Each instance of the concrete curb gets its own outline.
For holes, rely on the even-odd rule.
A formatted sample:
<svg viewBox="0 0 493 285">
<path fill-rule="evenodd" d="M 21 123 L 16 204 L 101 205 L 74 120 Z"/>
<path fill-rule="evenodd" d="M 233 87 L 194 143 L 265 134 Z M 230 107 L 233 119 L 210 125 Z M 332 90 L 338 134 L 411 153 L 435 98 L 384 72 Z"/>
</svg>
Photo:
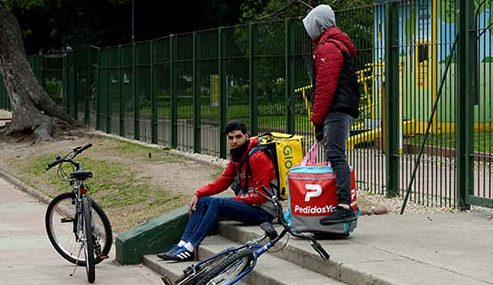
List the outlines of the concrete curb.
<svg viewBox="0 0 493 285">
<path fill-rule="evenodd" d="M 6 180 L 14 185 L 14 186 L 32 196 L 41 202 L 46 203 L 44 204 L 49 204 L 52 199 L 48 196 L 40 191 L 30 186 L 11 174 L 2 169 L 0 169 L 0 176 Z"/>
<path fill-rule="evenodd" d="M 141 263 L 144 255 L 149 254 L 153 254 L 170 249 L 172 245 L 177 243 L 180 239 L 182 233 L 188 220 L 188 207 L 186 206 L 174 210 L 151 220 L 141 225 L 131 229 L 119 235 L 115 240 L 116 250 L 116 260 L 122 264 L 136 264 Z"/>
<path fill-rule="evenodd" d="M 395 285 L 396 283 L 390 282 L 379 276 L 363 270 L 351 264 L 347 264 L 333 259 L 323 262 L 319 256 L 308 247 L 301 247 L 292 245 L 288 243 L 281 251 L 268 253 L 271 255 L 299 266 L 307 268 L 312 271 L 344 283 L 354 285 L 364 284 L 379 285 Z M 235 223 L 221 222 L 219 225 L 219 234 L 224 237 L 236 243 L 240 244 L 252 239 L 256 238 L 262 234 L 256 227 L 254 231 L 251 227 L 244 227 L 236 225 Z"/>
</svg>

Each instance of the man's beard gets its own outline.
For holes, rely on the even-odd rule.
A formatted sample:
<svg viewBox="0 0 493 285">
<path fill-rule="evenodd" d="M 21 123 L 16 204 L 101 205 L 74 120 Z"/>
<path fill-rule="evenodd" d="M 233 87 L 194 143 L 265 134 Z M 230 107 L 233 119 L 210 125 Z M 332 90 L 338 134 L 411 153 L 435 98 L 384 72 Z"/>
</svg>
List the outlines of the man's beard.
<svg viewBox="0 0 493 285">
<path fill-rule="evenodd" d="M 231 157 L 234 162 L 236 162 L 240 161 L 246 151 L 249 144 L 249 140 L 246 140 L 241 146 L 234 148 L 230 149 L 230 151 Z"/>
</svg>

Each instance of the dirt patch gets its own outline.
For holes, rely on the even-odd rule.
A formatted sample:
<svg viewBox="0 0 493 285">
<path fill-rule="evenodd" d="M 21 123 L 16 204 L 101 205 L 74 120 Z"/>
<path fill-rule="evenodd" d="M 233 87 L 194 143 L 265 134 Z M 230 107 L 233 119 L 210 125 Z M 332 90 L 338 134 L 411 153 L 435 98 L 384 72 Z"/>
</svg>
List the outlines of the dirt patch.
<svg viewBox="0 0 493 285">
<path fill-rule="evenodd" d="M 63 190 L 56 190 L 50 183 L 50 179 L 55 181 L 56 170 L 32 176 L 26 168 L 33 159 L 45 156 L 54 158 L 58 155 L 66 155 L 73 147 L 92 142 L 93 147 L 84 152 L 82 156 L 96 161 L 113 162 L 126 166 L 128 170 L 115 174 L 112 181 L 134 183 L 136 188 L 134 192 L 131 186 L 126 189 L 108 189 L 97 191 L 92 195 L 103 207 L 111 219 L 115 232 L 119 233 L 133 227 L 159 215 L 186 204 L 195 190 L 207 182 L 211 181 L 221 173 L 221 168 L 180 155 L 176 152 L 157 147 L 135 150 L 130 147 L 122 147 L 121 141 L 105 137 L 97 132 L 89 132 L 70 137 L 64 137 L 56 141 L 33 144 L 24 142 L 16 143 L 10 143 L 0 142 L 0 168 L 14 175 L 52 198 Z M 94 172 L 94 180 L 99 173 L 93 169 L 89 169 Z"/>
</svg>

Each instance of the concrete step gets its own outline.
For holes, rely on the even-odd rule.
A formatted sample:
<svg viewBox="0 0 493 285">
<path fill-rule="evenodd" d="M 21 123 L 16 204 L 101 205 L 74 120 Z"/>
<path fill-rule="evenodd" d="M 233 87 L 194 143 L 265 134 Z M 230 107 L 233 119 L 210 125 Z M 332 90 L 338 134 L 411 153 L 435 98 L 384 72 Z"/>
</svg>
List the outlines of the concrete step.
<svg viewBox="0 0 493 285">
<path fill-rule="evenodd" d="M 338 240 L 330 239 L 318 241 L 332 257 L 324 263 L 306 240 L 290 237 L 286 244 L 287 237 L 281 240 L 277 246 L 259 258 L 259 262 L 269 260 L 267 265 L 259 266 L 244 279 L 245 284 L 270 284 L 260 278 L 251 280 L 260 269 L 283 261 L 299 265 L 296 267 L 283 268 L 284 264 L 268 271 L 267 277 L 277 272 L 284 273 L 279 280 L 285 281 L 292 278 L 291 274 L 304 268 L 349 285 L 434 285 L 438 284 L 471 285 L 481 285 L 492 284 L 490 276 L 488 259 L 479 257 L 488 247 L 488 232 L 483 232 L 491 223 L 491 219 L 473 213 L 469 215 L 434 215 L 432 220 L 428 214 L 408 216 L 363 216 L 357 231 L 347 238 Z M 262 234 L 261 229 L 257 226 L 245 226 L 231 222 L 221 222 L 218 228 L 219 237 L 211 236 L 206 238 L 198 251 L 200 257 L 249 240 Z M 165 266 L 166 262 L 161 261 L 156 271 L 161 273 L 174 270 L 176 275 L 180 274 L 187 265 L 183 264 Z M 466 238 L 452 234 L 458 229 L 472 227 L 468 232 L 477 232 L 481 238 L 468 239 L 466 244 L 462 240 Z M 297 284 L 314 283 L 312 274 Z M 458 265 L 455 261 L 460 257 L 468 262 Z M 149 259 L 155 259 L 155 256 L 146 257 L 146 266 Z M 278 258 L 271 261 L 269 255 Z M 474 223 L 470 223 L 468 219 L 474 219 Z M 459 227 L 453 223 L 460 223 Z M 447 232 L 442 232 L 445 227 Z M 181 268 L 174 269 L 170 266 Z M 456 244 L 462 244 L 457 248 Z"/>
<path fill-rule="evenodd" d="M 258 258 L 256 268 L 246 276 L 246 277 L 236 284 L 288 285 L 302 284 L 308 282 L 312 285 L 340 285 L 345 284 L 290 262 L 274 256 L 269 252 Z M 162 261 L 154 255 L 145 255 L 142 263 L 161 275 L 165 275 L 174 281 L 182 274 L 184 269 L 194 263 L 192 262 L 182 262 Z M 240 244 L 218 235 L 213 236 L 209 236 L 203 241 L 198 250 L 198 259 L 201 260 L 207 257 L 220 252 L 228 248 L 237 246 Z M 274 248 L 271 250 L 278 250 Z"/>
<path fill-rule="evenodd" d="M 306 268 L 349 285 L 396 285 L 435 284 L 484 284 L 480 282 L 475 283 L 460 274 L 417 260 L 386 250 L 384 246 L 373 246 L 361 241 L 363 235 L 370 236 L 371 232 L 352 236 L 342 239 L 317 240 L 331 256 L 329 261 L 324 262 L 306 240 L 291 237 L 282 250 L 269 252 L 278 258 Z M 228 239 L 241 243 L 259 236 L 264 233 L 258 226 L 246 226 L 233 222 L 220 222 L 218 230 L 218 234 Z M 283 239 L 277 244 L 282 246 Z M 281 227 L 277 224 L 276 228 Z"/>
<path fill-rule="evenodd" d="M 160 259 L 154 254 L 152 254 L 143 256 L 143 264 L 162 276 L 167 276 L 174 282 L 178 277 L 182 275 L 184 270 L 189 266 L 190 266 L 195 262 L 189 261 L 191 262 L 182 262 L 164 261 Z"/>
<path fill-rule="evenodd" d="M 160 259 L 154 254 L 150 255 L 145 255 L 143 258 L 143 265 L 148 267 L 154 271 L 162 276 L 166 276 L 174 282 L 182 275 L 184 270 L 188 267 L 197 262 L 197 261 L 184 262 L 164 261 Z M 245 285 L 252 284 L 241 281 L 235 284 L 241 285 Z"/>
<path fill-rule="evenodd" d="M 270 252 L 264 254 L 257 259 L 257 264 L 254 270 L 243 279 L 249 284 L 276 285 L 295 285 L 308 283 L 311 285 L 340 285 L 345 284 L 293 263 L 274 256 Z M 200 246 L 198 253 L 199 260 L 228 248 L 237 246 L 240 244 L 221 236 L 216 235 L 207 237 Z M 279 250 L 275 248 L 270 250 Z"/>
<path fill-rule="evenodd" d="M 301 239 L 286 235 L 270 252 L 270 254 L 282 260 L 287 261 L 330 278 L 340 280 L 340 272 L 339 263 L 335 262 L 332 256 L 329 261 L 324 261 L 316 251 L 311 246 L 307 240 Z M 218 229 L 218 234 L 237 243 L 244 243 L 260 236 L 264 233 L 258 226 L 244 226 L 235 222 L 220 222 Z M 318 241 L 330 255 L 330 246 L 327 245 L 327 241 L 321 240 Z M 282 225 L 275 225 L 276 230 L 280 233 L 282 229 Z M 358 283 L 354 283 L 355 285 L 359 285 Z"/>
</svg>

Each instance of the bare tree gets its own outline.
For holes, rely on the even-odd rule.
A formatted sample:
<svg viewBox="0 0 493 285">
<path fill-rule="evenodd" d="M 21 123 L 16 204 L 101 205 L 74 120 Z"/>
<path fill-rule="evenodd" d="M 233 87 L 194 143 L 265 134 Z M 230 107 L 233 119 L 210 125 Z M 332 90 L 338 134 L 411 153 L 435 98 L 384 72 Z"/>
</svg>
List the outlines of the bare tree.
<svg viewBox="0 0 493 285">
<path fill-rule="evenodd" d="M 68 129 L 81 126 L 81 124 L 69 117 L 63 109 L 52 100 L 39 83 L 28 62 L 26 55 L 19 24 L 15 16 L 8 10 L 0 4 L 0 73 L 3 78 L 11 103 L 12 117 L 12 122 L 2 129 L 0 129 L 0 136 L 4 138 L 22 138 L 31 137 L 38 141 L 50 140 L 54 136 L 58 134 L 64 129 Z"/>
</svg>

